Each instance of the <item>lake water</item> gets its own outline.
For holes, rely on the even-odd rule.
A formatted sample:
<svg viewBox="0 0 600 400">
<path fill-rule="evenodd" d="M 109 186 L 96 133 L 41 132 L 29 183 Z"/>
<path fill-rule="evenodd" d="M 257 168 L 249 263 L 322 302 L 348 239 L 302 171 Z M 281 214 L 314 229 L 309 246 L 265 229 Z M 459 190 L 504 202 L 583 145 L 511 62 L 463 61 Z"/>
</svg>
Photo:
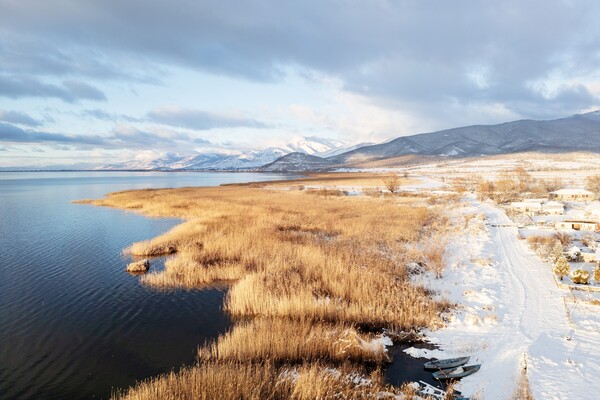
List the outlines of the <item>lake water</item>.
<svg viewBox="0 0 600 400">
<path fill-rule="evenodd" d="M 160 293 L 141 286 L 136 278 L 123 271 L 128 261 L 121 255 L 121 250 L 133 242 L 154 237 L 166 231 L 179 222 L 173 219 L 154 219 L 113 209 L 69 203 L 75 199 L 98 198 L 112 191 L 153 187 L 211 186 L 227 183 L 281 179 L 281 175 L 217 173 L 43 172 L 33 173 L 0 173 L 0 399 L 69 399 L 108 398 L 113 388 L 126 388 L 139 380 L 194 362 L 198 345 L 226 330 L 232 322 L 220 311 L 225 291 L 221 289 Z"/>
</svg>

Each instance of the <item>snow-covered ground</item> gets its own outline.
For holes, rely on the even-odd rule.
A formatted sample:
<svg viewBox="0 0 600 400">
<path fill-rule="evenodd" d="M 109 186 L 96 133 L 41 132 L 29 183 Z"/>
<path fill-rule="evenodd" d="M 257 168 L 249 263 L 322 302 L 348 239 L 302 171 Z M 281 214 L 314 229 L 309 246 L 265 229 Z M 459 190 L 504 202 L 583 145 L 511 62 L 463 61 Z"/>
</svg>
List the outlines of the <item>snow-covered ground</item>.
<svg viewBox="0 0 600 400">
<path fill-rule="evenodd" d="M 457 227 L 449 243 L 448 268 L 441 280 L 428 276 L 421 277 L 422 283 L 439 291 L 441 296 L 457 303 L 460 307 L 451 314 L 447 328 L 427 333 L 429 338 L 441 348 L 428 356 L 447 357 L 470 354 L 472 362 L 483 363 L 480 372 L 461 380 L 462 392 L 470 395 L 479 394 L 485 399 L 506 399 L 511 397 L 525 365 L 534 399 L 599 399 L 600 355 L 600 306 L 587 302 L 568 306 L 569 292 L 556 287 L 550 265 L 544 263 L 519 240 L 518 230 L 502 210 L 489 203 L 479 202 L 471 195 L 463 206 L 452 213 Z"/>
</svg>

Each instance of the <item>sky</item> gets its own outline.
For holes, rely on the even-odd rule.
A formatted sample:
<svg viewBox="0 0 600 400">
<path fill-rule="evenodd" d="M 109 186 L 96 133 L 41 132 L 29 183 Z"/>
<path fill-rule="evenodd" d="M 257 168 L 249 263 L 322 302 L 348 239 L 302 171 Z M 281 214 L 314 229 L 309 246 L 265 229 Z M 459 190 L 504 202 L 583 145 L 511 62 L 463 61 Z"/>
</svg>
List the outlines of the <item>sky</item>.
<svg viewBox="0 0 600 400">
<path fill-rule="evenodd" d="M 401 136 L 475 124 L 490 124 L 526 118 L 553 119 L 600 108 L 600 2 L 588 1 L 474 1 L 305 0 L 301 1 L 103 0 L 0 0 L 0 167 L 101 164 L 159 158 L 170 154 L 229 153 L 284 145 L 304 136 L 327 137 L 350 144 L 385 141 Z"/>
</svg>

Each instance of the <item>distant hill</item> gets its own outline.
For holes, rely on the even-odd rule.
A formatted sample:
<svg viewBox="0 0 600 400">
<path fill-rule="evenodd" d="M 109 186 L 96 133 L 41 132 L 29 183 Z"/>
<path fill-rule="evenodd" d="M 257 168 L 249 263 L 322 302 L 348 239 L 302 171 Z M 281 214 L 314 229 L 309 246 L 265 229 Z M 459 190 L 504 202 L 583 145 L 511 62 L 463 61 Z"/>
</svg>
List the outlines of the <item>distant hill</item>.
<svg viewBox="0 0 600 400">
<path fill-rule="evenodd" d="M 565 118 L 546 121 L 522 120 L 494 125 L 476 125 L 445 130 L 436 132 L 400 137 L 389 142 L 381 144 L 366 146 L 328 158 L 334 165 L 343 166 L 409 155 L 452 157 L 469 157 L 526 152 L 531 151 L 553 153 L 584 151 L 600 153 L 600 110 L 590 113 L 580 114 Z"/>
<path fill-rule="evenodd" d="M 286 155 L 258 169 L 261 171 L 268 172 L 293 172 L 312 171 L 325 170 L 332 167 L 333 163 L 327 159 L 315 156 L 297 152 L 295 152 Z"/>
</svg>

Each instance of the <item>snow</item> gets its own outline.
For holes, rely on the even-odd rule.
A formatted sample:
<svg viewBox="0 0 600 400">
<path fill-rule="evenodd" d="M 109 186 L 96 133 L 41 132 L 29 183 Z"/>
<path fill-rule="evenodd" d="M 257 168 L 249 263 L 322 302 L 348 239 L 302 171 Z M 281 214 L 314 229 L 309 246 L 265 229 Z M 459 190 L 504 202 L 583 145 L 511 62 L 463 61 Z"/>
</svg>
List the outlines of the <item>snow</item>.
<svg viewBox="0 0 600 400">
<path fill-rule="evenodd" d="M 567 189 L 562 189 L 555 191 L 554 191 L 549 194 L 560 195 L 588 195 L 593 196 L 593 193 L 583 189 L 571 188 L 565 188 Z"/>
<path fill-rule="evenodd" d="M 480 394 L 486 399 L 509 399 L 525 365 L 534 399 L 592 399 L 597 397 L 589 389 L 598 387 L 597 379 L 600 374 L 600 339 L 598 306 L 566 307 L 565 297 L 570 293 L 555 285 L 550 265 L 544 263 L 519 240 L 518 230 L 502 210 L 489 203 L 479 202 L 470 194 L 466 205 L 452 212 L 457 228 L 449 243 L 448 268 L 441 280 L 430 276 L 420 276 L 420 283 L 438 291 L 440 296 L 458 304 L 458 308 L 449 315 L 447 326 L 440 330 L 427 332 L 428 339 L 440 348 L 433 351 L 406 349 L 411 355 L 442 358 L 471 354 L 471 363 L 482 363 L 480 372 L 460 380 L 461 391 L 468 395 Z M 458 225 L 469 214 L 477 217 L 468 219 L 468 229 Z"/>
</svg>

